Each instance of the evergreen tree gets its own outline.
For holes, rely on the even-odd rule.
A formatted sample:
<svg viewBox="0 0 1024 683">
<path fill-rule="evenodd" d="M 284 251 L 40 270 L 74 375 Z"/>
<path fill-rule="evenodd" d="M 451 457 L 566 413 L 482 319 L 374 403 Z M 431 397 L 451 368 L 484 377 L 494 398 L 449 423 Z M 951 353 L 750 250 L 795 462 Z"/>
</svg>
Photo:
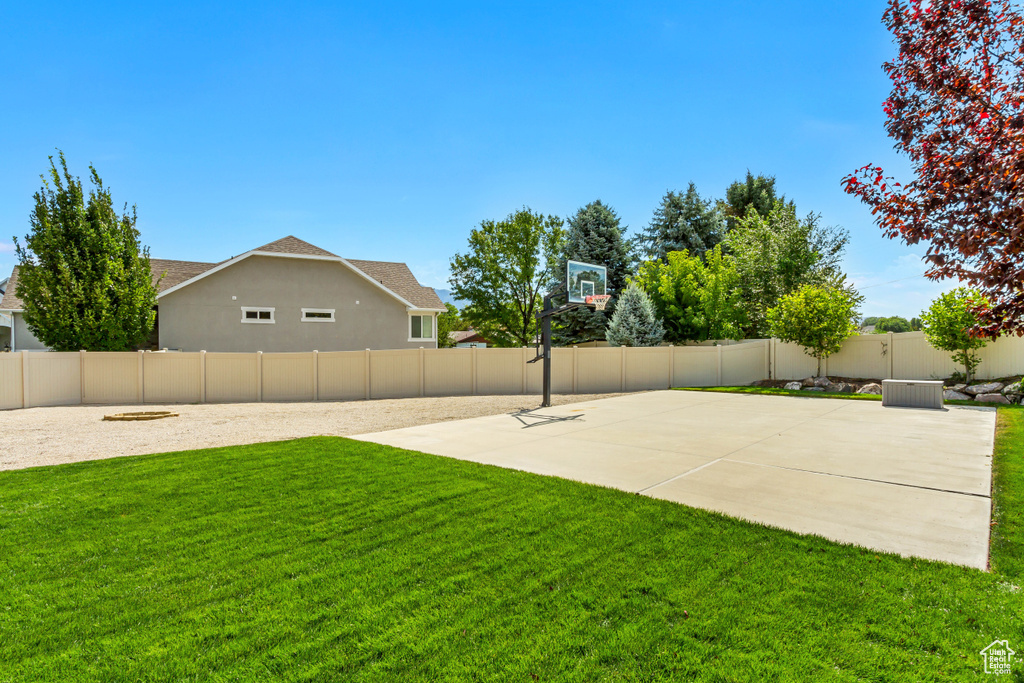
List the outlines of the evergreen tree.
<svg viewBox="0 0 1024 683">
<path fill-rule="evenodd" d="M 630 283 L 622 294 L 607 330 L 606 339 L 613 346 L 658 346 L 664 337 L 664 330 L 661 322 L 656 313 L 654 305 L 649 296 L 635 284 Z"/>
<path fill-rule="evenodd" d="M 791 201 L 787 203 L 784 196 L 777 195 L 775 185 L 776 181 L 775 176 L 753 175 L 748 169 L 745 180 L 733 182 L 726 190 L 726 197 L 720 208 L 727 218 L 728 224 L 728 230 L 732 230 L 737 224 L 739 220 L 747 216 L 748 210 L 752 207 L 762 218 L 767 218 L 776 203 L 780 203 L 795 212 L 795 203 Z"/>
<path fill-rule="evenodd" d="M 23 245 L 14 239 L 20 267 L 17 294 L 24 302 L 26 323 L 36 338 L 55 351 L 129 351 L 145 343 L 155 323 L 156 288 L 152 280 L 148 250 L 140 246 L 134 207 L 118 216 L 109 190 L 103 184 L 95 168 L 90 165 L 90 178 L 95 188 L 86 196 L 80 179 L 71 175 L 61 151 L 59 171 L 50 156 L 49 181 L 34 195 L 35 206 L 30 219 L 31 230 Z"/>
<path fill-rule="evenodd" d="M 726 228 L 723 214 L 713 201 L 701 198 L 694 183 L 690 182 L 685 193 L 668 191 L 654 214 L 650 223 L 638 239 L 648 259 L 665 261 L 669 252 L 686 250 L 693 255 L 701 257 L 724 239 Z"/>
<path fill-rule="evenodd" d="M 620 225 L 620 219 L 613 209 L 598 199 L 579 209 L 568 221 L 566 240 L 562 255 L 555 266 L 557 272 L 552 273 L 552 281 L 562 281 L 565 276 L 567 260 L 604 265 L 607 269 L 607 294 L 615 296 L 623 290 L 630 272 L 631 258 L 629 247 L 621 235 L 625 227 Z M 567 345 L 580 342 L 603 339 L 608 321 L 614 310 L 614 299 L 603 312 L 581 307 L 568 312 L 556 318 L 553 333 L 553 340 L 556 345 Z"/>
</svg>

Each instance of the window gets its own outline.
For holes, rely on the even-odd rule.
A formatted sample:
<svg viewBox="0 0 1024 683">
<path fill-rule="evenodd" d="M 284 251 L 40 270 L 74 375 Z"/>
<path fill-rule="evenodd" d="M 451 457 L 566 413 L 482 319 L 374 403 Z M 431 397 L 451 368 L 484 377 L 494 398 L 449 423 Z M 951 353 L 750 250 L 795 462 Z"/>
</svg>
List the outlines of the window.
<svg viewBox="0 0 1024 683">
<path fill-rule="evenodd" d="M 269 307 L 241 307 L 242 314 L 241 323 L 251 323 L 274 324 L 275 320 L 274 316 L 275 308 Z"/>
<path fill-rule="evenodd" d="M 434 339 L 433 326 L 433 315 L 410 315 L 410 341 L 431 341 Z"/>
<path fill-rule="evenodd" d="M 335 322 L 335 309 L 319 309 L 303 308 L 301 320 L 303 322 Z"/>
</svg>

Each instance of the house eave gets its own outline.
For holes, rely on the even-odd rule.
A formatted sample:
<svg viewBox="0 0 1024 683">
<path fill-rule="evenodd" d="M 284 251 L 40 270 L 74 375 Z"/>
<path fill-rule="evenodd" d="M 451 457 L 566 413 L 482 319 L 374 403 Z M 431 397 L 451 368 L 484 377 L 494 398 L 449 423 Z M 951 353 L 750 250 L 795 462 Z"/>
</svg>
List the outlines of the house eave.
<svg viewBox="0 0 1024 683">
<path fill-rule="evenodd" d="M 271 252 L 252 250 L 218 265 L 196 276 L 165 290 L 157 295 L 157 300 L 164 297 L 219 271 L 223 270 L 252 256 L 264 256 L 268 257 L 335 262 L 342 264 L 354 273 L 396 299 L 410 310 L 434 311 L 439 309 L 419 309 L 410 302 L 350 263 L 342 257 Z"/>
</svg>

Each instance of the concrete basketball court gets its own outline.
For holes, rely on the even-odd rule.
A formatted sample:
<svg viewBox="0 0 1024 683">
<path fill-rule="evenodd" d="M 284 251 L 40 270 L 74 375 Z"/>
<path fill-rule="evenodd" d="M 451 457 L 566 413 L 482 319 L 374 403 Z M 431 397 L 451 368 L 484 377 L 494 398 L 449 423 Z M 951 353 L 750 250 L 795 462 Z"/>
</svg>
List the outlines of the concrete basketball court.
<svg viewBox="0 0 1024 683">
<path fill-rule="evenodd" d="M 362 435 L 353 438 L 439 455 L 591 483 L 707 509 L 756 522 L 879 550 L 986 569 L 989 543 L 991 468 L 996 413 L 994 409 L 950 406 L 941 411 L 882 407 L 880 402 L 683 391 L 658 391 L 541 409 L 525 414 L 491 416 Z"/>
</svg>

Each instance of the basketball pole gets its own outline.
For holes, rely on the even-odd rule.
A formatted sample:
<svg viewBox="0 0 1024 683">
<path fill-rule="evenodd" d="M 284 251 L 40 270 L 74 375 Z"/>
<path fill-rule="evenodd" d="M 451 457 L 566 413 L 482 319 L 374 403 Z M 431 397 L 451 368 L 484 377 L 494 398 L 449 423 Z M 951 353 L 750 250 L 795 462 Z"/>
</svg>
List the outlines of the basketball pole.
<svg viewBox="0 0 1024 683">
<path fill-rule="evenodd" d="M 542 322 L 542 339 L 544 359 L 543 366 L 543 397 L 541 407 L 546 408 L 551 406 L 551 357 L 552 353 L 551 342 L 551 329 L 552 307 L 551 294 L 549 294 L 543 299 Z"/>
<path fill-rule="evenodd" d="M 566 283 L 562 282 L 550 292 L 544 296 L 542 311 L 536 315 L 541 323 L 541 343 L 543 350 L 539 355 L 527 363 L 532 363 L 543 360 L 542 380 L 543 394 L 541 408 L 551 407 L 551 359 L 552 355 L 551 338 L 551 321 L 554 316 L 588 304 L 569 302 L 557 308 L 553 308 L 553 298 L 566 290 Z"/>
</svg>

